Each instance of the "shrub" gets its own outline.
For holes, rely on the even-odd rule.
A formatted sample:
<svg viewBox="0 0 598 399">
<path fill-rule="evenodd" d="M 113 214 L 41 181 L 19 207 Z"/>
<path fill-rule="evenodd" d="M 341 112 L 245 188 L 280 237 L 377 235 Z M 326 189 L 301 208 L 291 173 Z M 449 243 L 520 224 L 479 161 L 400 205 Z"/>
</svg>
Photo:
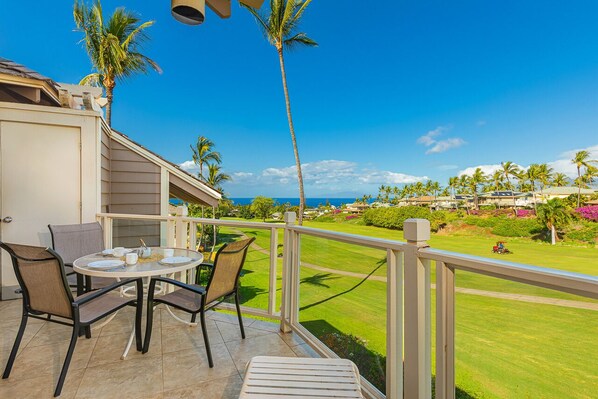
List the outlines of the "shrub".
<svg viewBox="0 0 598 399">
<path fill-rule="evenodd" d="M 367 348 L 367 341 L 361 339 L 353 335 L 336 332 L 334 333 L 328 333 L 320 337 L 321 341 L 341 358 L 349 359 L 357 365 L 361 374 L 371 383 L 384 393 L 386 388 L 385 379 L 386 357 Z"/>
<path fill-rule="evenodd" d="M 360 217 L 357 215 L 351 214 L 353 215 L 347 215 L 345 218 L 345 220 L 349 220 L 354 219 Z"/>
<path fill-rule="evenodd" d="M 573 240 L 585 242 L 590 243 L 595 243 L 598 238 L 598 224 L 591 222 L 584 222 L 586 223 L 576 225 L 567 230 L 565 234 L 565 240 Z"/>
<path fill-rule="evenodd" d="M 313 220 L 319 222 L 330 223 L 335 222 L 335 218 L 333 216 L 329 215 L 322 215 L 318 217 Z"/>
<path fill-rule="evenodd" d="M 472 216 L 464 218 L 464 222 L 467 224 L 484 228 L 490 228 L 492 234 L 508 237 L 529 237 L 541 233 L 543 230 L 543 226 L 538 222 L 536 218 L 517 219 L 504 217 L 494 217 L 484 218 Z"/>
<path fill-rule="evenodd" d="M 422 218 L 430 220 L 431 218 L 431 213 L 429 209 L 416 206 L 406 206 L 404 207 L 394 207 L 369 209 L 364 212 L 363 216 L 363 220 L 366 225 L 370 225 L 387 228 L 401 230 L 403 229 L 403 223 L 410 218 Z"/>
<path fill-rule="evenodd" d="M 500 236 L 511 237 L 529 237 L 540 233 L 544 230 L 544 226 L 534 218 L 535 219 L 502 219 L 501 217 L 491 231 L 492 233 Z"/>
<path fill-rule="evenodd" d="M 581 218 L 592 221 L 598 221 L 598 205 L 590 205 L 586 206 L 575 209 L 575 211 Z"/>
</svg>

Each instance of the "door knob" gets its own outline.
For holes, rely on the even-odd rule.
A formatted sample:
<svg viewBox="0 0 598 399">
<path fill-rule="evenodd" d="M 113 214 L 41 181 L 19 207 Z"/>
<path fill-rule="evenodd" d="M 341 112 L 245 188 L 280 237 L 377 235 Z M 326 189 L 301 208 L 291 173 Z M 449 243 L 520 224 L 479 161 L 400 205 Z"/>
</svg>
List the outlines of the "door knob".
<svg viewBox="0 0 598 399">
<path fill-rule="evenodd" d="M 5 223 L 11 223 L 13 221 L 12 217 L 8 216 L 6 217 L 5 217 L 1 220 Z"/>
</svg>

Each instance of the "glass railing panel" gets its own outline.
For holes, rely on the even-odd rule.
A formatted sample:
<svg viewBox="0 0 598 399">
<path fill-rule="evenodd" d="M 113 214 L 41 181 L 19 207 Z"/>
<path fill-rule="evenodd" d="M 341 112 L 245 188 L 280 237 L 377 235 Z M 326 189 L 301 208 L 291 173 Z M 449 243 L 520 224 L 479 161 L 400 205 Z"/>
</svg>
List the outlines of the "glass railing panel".
<svg viewBox="0 0 598 399">
<path fill-rule="evenodd" d="M 256 239 L 249 249 L 247 255 L 240 279 L 240 293 L 242 306 L 268 311 L 269 291 L 270 261 L 270 238 L 271 234 L 269 229 L 264 229 L 218 226 L 217 231 L 216 245 L 212 253 L 212 258 L 216 251 L 225 243 L 242 239 L 254 237 Z M 282 279 L 282 246 L 275 249 L 280 256 L 277 259 L 277 307 L 276 312 L 280 304 L 280 298 Z M 208 259 L 210 255 L 211 247 L 207 247 L 207 252 L 203 255 Z M 278 233 L 280 237 L 279 243 L 282 243 L 282 231 Z M 205 229 L 212 232 L 211 227 Z"/>
<path fill-rule="evenodd" d="M 470 272 L 456 271 L 456 380 L 457 398 L 594 398 L 598 391 L 598 341 L 595 337 L 598 330 L 598 302 L 568 294 L 566 300 L 560 292 L 546 290 L 540 295 L 535 295 L 536 288 L 521 283 L 511 283 L 518 293 L 487 290 L 489 284 L 500 287 L 500 281 L 485 282 L 499 279 L 484 277 L 483 289 L 478 289 L 470 283 L 481 277 Z M 467 289 L 460 286 L 462 281 L 467 281 Z"/>
<path fill-rule="evenodd" d="M 385 392 L 386 348 L 386 251 L 368 248 L 305 235 L 301 235 L 301 263 L 299 297 L 299 320 L 301 325 L 307 329 L 341 358 L 347 358 L 356 363 L 362 375 L 381 391 Z"/>
</svg>

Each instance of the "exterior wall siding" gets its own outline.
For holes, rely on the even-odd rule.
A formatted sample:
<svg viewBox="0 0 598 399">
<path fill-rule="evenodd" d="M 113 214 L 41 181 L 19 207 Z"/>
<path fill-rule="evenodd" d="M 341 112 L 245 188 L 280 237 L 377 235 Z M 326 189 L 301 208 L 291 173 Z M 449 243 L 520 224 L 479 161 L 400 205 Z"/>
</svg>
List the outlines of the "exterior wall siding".
<svg viewBox="0 0 598 399">
<path fill-rule="evenodd" d="M 114 140 L 109 140 L 109 201 L 108 212 L 114 213 L 160 215 L 160 178 L 161 170 L 159 166 L 124 146 Z M 160 222 L 121 220 L 115 220 L 113 227 L 113 246 L 136 247 L 140 245 L 139 239 L 143 238 L 148 245 L 160 246 Z"/>
</svg>

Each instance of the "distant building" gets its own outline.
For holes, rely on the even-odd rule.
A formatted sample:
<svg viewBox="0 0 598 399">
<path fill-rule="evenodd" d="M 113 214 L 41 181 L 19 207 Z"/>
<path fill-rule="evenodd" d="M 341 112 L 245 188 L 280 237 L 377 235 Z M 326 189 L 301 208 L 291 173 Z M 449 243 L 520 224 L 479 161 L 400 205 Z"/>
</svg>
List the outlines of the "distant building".
<svg viewBox="0 0 598 399">
<path fill-rule="evenodd" d="M 544 202 L 551 199 L 558 198 L 562 199 L 570 196 L 571 195 L 578 195 L 578 187 L 548 187 L 540 191 L 538 191 L 534 194 Z M 597 193 L 597 191 L 593 189 L 587 189 L 581 188 L 580 192 L 582 196 L 591 196 Z"/>
<path fill-rule="evenodd" d="M 357 203 L 347 204 L 345 210 L 349 213 L 356 214 L 360 214 L 364 212 L 366 210 L 370 208 L 369 204 L 360 203 L 355 202 Z"/>
</svg>

